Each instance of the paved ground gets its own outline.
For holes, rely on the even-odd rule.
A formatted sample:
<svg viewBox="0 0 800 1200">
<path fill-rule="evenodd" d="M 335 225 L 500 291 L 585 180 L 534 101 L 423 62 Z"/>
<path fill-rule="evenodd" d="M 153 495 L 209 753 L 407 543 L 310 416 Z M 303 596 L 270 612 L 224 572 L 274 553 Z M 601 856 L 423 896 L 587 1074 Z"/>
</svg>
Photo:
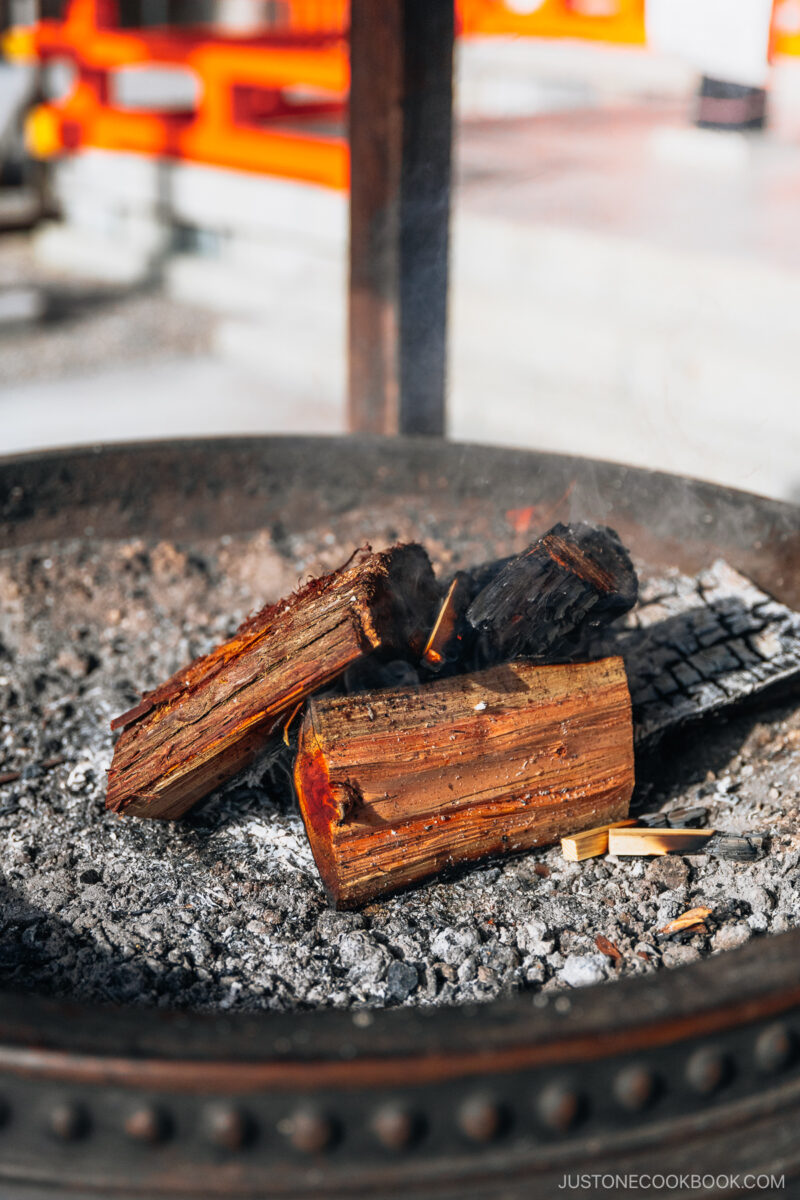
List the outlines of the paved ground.
<svg viewBox="0 0 800 1200">
<path fill-rule="evenodd" d="M 796 314 L 800 309 L 800 239 L 796 235 L 796 199 L 800 183 L 800 72 L 792 63 L 779 69 L 773 97 L 774 127 L 765 139 L 703 134 L 688 127 L 690 77 L 674 65 L 630 51 L 494 42 L 462 51 L 451 301 L 450 432 L 458 438 L 568 450 L 694 474 L 784 497 L 800 495 L 800 423 L 796 403 Z M 9 451 L 84 440 L 232 431 L 336 430 L 343 427 L 344 200 L 326 197 L 322 227 L 314 201 L 294 220 L 291 189 L 269 183 L 284 225 L 276 232 L 249 229 L 221 257 L 186 255 L 166 266 L 166 295 L 146 291 L 77 306 L 34 334 L 0 334 L 0 448 Z M 65 246 L 55 240 L 45 274 L 19 247 L 0 244 L 0 282 L 36 275 L 62 298 L 66 280 L 52 271 Z M 66 247 L 74 266 L 98 256 L 85 237 L 102 199 L 79 194 L 69 217 L 84 239 Z M 208 202 L 198 173 L 176 201 L 196 224 Z M 225 212 L 224 188 L 208 174 L 217 214 Z M 119 249 L 124 235 L 110 230 L 105 245 Z M 67 312 L 58 298 L 52 315 Z"/>
</svg>

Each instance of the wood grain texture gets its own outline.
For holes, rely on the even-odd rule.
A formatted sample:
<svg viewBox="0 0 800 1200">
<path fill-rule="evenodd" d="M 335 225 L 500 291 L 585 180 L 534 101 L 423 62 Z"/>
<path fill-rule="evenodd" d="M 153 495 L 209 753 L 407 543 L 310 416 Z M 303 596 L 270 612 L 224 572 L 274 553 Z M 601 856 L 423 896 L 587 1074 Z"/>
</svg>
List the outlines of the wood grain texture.
<svg viewBox="0 0 800 1200">
<path fill-rule="evenodd" d="M 637 600 L 638 578 L 631 560 L 617 533 L 611 528 L 578 522 L 569 525 L 557 524 L 519 556 L 506 562 L 475 596 L 466 612 L 466 622 L 476 633 L 484 662 L 523 656 L 549 662 L 573 657 L 578 638 L 592 628 L 602 626 L 629 611 Z"/>
<path fill-rule="evenodd" d="M 626 817 L 634 780 L 631 708 L 623 661 L 613 658 L 592 663 L 543 666 L 520 661 L 419 687 L 311 700 L 301 728 L 295 771 L 296 788 L 311 847 L 327 891 L 337 908 L 352 907 L 462 863 L 555 841 L 563 835 Z"/>
<path fill-rule="evenodd" d="M 116 746 L 108 780 L 106 807 L 121 813 L 162 818 L 179 818 L 192 804 L 246 765 L 262 750 L 299 702 L 340 675 L 354 660 L 381 647 L 406 652 L 412 645 L 420 652 L 438 594 L 427 554 L 420 546 L 408 545 L 377 553 L 362 549 L 341 570 L 311 582 L 287 600 L 263 609 L 239 628 L 234 637 L 186 667 L 111 724 L 123 731 Z"/>
</svg>

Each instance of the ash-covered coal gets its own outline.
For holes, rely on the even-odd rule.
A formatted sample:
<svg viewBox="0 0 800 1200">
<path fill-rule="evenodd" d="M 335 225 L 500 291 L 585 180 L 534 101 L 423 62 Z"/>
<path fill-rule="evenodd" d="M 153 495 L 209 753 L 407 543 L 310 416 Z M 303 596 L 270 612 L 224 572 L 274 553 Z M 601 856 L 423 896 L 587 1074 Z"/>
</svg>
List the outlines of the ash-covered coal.
<svg viewBox="0 0 800 1200">
<path fill-rule="evenodd" d="M 291 802 L 284 758 L 258 763 L 178 824 L 119 819 L 104 810 L 105 772 L 111 757 L 110 718 L 182 665 L 229 635 L 251 610 L 292 590 L 303 576 L 343 562 L 353 546 L 327 529 L 295 536 L 279 530 L 207 544 L 81 543 L 41 546 L 0 556 L 0 777 L 19 774 L 0 786 L 0 986 L 92 1000 L 192 1008 L 279 1009 L 337 1005 L 446 1004 L 489 999 L 509 989 L 553 990 L 658 970 L 800 923 L 798 811 L 800 715 L 787 706 L 697 732 L 639 782 L 638 804 L 650 810 L 702 805 L 712 825 L 732 833 L 767 834 L 769 851 L 748 864 L 707 857 L 565 863 L 557 847 L 476 869 L 352 913 L 333 913 L 326 904 L 299 816 Z M 426 537 L 438 571 L 485 558 L 485 549 Z M 709 906 L 713 915 L 684 942 L 658 940 L 658 931 L 687 908 Z M 420 527 L 396 528 L 367 529 L 377 545 L 420 536 Z M 645 596 L 663 594 L 641 563 Z"/>
</svg>

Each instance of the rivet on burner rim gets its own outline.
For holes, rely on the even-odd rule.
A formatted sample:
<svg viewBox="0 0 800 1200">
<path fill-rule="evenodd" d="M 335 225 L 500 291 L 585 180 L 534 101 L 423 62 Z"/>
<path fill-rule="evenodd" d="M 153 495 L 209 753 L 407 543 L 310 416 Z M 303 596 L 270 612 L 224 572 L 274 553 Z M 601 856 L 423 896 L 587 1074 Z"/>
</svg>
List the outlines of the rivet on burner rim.
<svg viewBox="0 0 800 1200">
<path fill-rule="evenodd" d="M 652 1071 L 642 1065 L 631 1065 L 621 1070 L 614 1079 L 613 1088 L 615 1099 L 625 1109 L 632 1112 L 640 1111 L 648 1106 L 655 1097 L 657 1089 L 657 1080 Z"/>
<path fill-rule="evenodd" d="M 771 1072 L 780 1070 L 788 1066 L 795 1056 L 797 1047 L 795 1038 L 791 1030 L 781 1023 L 776 1023 L 767 1027 L 758 1035 L 755 1045 L 755 1057 L 757 1065 L 761 1070 Z"/>
<path fill-rule="evenodd" d="M 62 1102 L 53 1106 L 49 1113 L 49 1127 L 52 1134 L 59 1139 L 65 1141 L 75 1141 L 85 1136 L 88 1132 L 90 1123 L 88 1113 L 84 1105 L 74 1102 Z"/>
<path fill-rule="evenodd" d="M 253 1131 L 252 1124 L 248 1116 L 236 1107 L 228 1105 L 217 1105 L 205 1110 L 205 1124 L 208 1140 L 218 1147 L 231 1151 L 239 1150 L 249 1141 Z"/>
<path fill-rule="evenodd" d="M 397 1151 L 405 1149 L 413 1143 L 418 1135 L 420 1126 L 419 1117 L 411 1110 L 402 1104 L 388 1104 L 377 1110 L 372 1122 L 372 1129 L 377 1139 L 385 1148 Z"/>
<path fill-rule="evenodd" d="M 539 1117 L 546 1126 L 555 1132 L 565 1133 L 575 1125 L 581 1113 L 582 1097 L 572 1087 L 556 1083 L 547 1086 L 540 1095 L 537 1106 Z"/>
<path fill-rule="evenodd" d="M 486 1143 L 495 1139 L 503 1131 L 504 1115 L 502 1106 L 489 1097 L 477 1095 L 469 1098 L 460 1106 L 458 1113 L 458 1124 L 460 1129 L 470 1140 L 480 1143 Z"/>
<path fill-rule="evenodd" d="M 279 1127 L 294 1148 L 305 1153 L 319 1153 L 329 1148 L 334 1139 L 336 1131 L 332 1120 L 322 1112 L 311 1108 L 303 1108 L 294 1112 L 286 1121 L 282 1122 Z"/>
<path fill-rule="evenodd" d="M 164 1111 L 154 1105 L 145 1105 L 131 1111 L 124 1121 L 125 1134 L 133 1140 L 149 1144 L 156 1144 L 162 1141 L 167 1137 L 169 1129 L 169 1121 Z"/>
<path fill-rule="evenodd" d="M 708 1095 L 716 1091 L 726 1083 L 730 1075 L 730 1061 L 722 1052 L 714 1048 L 703 1048 L 695 1051 L 688 1060 L 686 1071 L 686 1077 L 691 1087 L 697 1092 L 704 1095 Z"/>
</svg>

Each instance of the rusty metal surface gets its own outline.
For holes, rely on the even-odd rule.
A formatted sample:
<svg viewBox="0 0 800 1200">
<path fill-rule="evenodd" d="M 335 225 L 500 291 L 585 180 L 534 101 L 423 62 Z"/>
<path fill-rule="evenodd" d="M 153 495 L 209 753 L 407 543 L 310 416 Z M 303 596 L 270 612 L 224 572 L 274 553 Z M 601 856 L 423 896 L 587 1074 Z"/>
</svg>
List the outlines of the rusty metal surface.
<svg viewBox="0 0 800 1200">
<path fill-rule="evenodd" d="M 800 931 L 752 942 L 749 946 L 654 978 L 535 1000 L 525 995 L 479 1008 L 228 1017 L 89 1009 L 36 998 L 0 995 L 0 1195 L 4 1197 L 347 1196 L 515 1197 L 557 1195 L 566 1173 L 717 1173 L 741 1177 L 725 1194 L 749 1194 L 745 1174 L 764 1172 L 800 1178 L 800 1151 L 795 1134 L 800 1113 Z M 636 552 L 654 562 L 696 569 L 720 554 L 789 604 L 800 603 L 800 515 L 793 507 L 704 484 L 584 460 L 422 441 L 287 439 L 200 442 L 81 451 L 0 462 L 0 546 L 20 545 L 50 538 L 130 536 L 146 533 L 177 538 L 256 529 L 277 521 L 295 529 L 370 503 L 399 505 L 422 496 L 445 523 L 475 501 L 500 514 L 521 505 L 548 505 L 570 490 L 570 515 L 612 522 Z"/>
<path fill-rule="evenodd" d="M 350 39 L 351 78 L 349 135 L 350 150 L 349 429 L 377 433 L 440 434 L 445 428 L 445 388 L 452 119 L 454 12 L 452 4 L 433 4 L 418 0 L 354 0 L 351 6 Z"/>
</svg>

